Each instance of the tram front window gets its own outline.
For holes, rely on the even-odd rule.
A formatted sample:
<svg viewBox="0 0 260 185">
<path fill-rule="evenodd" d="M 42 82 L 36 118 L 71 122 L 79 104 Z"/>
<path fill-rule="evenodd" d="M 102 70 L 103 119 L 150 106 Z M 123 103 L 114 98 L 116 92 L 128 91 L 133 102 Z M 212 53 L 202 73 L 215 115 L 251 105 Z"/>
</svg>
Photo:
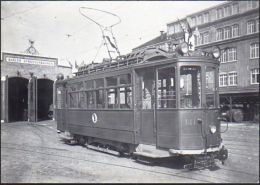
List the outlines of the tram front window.
<svg viewBox="0 0 260 185">
<path fill-rule="evenodd" d="M 166 68 L 158 70 L 157 92 L 157 107 L 160 108 L 176 108 L 176 99 L 175 80 L 175 68 L 173 67 L 169 67 L 167 68 Z"/>
<path fill-rule="evenodd" d="M 215 95 L 216 97 L 216 93 L 215 88 L 216 90 L 215 83 L 215 70 L 217 70 L 213 67 L 207 67 L 206 70 L 206 87 L 205 91 L 206 95 L 206 107 L 211 108 L 217 107 L 216 106 L 216 102 L 215 102 L 216 100 Z"/>
<path fill-rule="evenodd" d="M 201 107 L 201 67 L 199 66 L 181 66 L 180 71 L 180 107 L 183 108 L 197 108 Z"/>
</svg>

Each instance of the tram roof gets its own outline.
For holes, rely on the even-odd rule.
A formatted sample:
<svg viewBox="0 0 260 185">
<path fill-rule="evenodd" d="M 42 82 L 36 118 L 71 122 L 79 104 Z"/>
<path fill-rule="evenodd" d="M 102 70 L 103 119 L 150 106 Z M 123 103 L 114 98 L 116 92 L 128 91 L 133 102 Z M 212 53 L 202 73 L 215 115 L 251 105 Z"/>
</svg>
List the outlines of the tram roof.
<svg viewBox="0 0 260 185">
<path fill-rule="evenodd" d="M 172 61 L 186 62 L 191 61 L 196 62 L 204 61 L 206 62 L 215 61 L 216 64 L 220 62 L 218 61 L 208 54 L 204 54 L 208 52 L 206 52 L 199 50 L 194 51 L 189 53 L 189 56 L 182 56 L 176 52 L 169 53 L 161 49 L 153 48 L 149 48 L 151 49 L 141 51 L 133 52 L 125 56 L 120 56 L 117 60 L 111 61 L 106 60 L 101 63 L 94 63 L 80 67 L 78 72 L 76 72 L 76 76 L 72 79 L 78 78 L 106 73 L 115 71 L 119 70 L 123 70 L 135 68 L 135 69 L 140 68 L 156 66 L 161 65 L 166 65 L 174 62 Z M 69 78 L 64 81 L 70 80 Z"/>
</svg>

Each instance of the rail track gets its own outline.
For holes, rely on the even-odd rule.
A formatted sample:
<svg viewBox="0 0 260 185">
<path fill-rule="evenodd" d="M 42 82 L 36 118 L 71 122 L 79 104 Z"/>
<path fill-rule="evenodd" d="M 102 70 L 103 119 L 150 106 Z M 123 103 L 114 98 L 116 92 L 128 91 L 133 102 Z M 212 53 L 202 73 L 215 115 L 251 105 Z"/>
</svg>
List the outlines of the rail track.
<svg viewBox="0 0 260 185">
<path fill-rule="evenodd" d="M 41 126 L 26 125 L 26 128 L 30 127 L 30 131 L 40 139 L 41 146 L 35 145 L 23 144 L 19 144 L 11 142 L 6 142 L 2 141 L 1 144 L 2 151 L 9 151 L 7 155 L 16 155 L 16 153 L 23 153 L 23 155 L 30 155 L 35 154 L 39 155 L 50 156 L 57 158 L 64 158 L 75 161 L 74 160 L 82 162 L 91 163 L 115 167 L 124 168 L 145 172 L 149 173 L 153 173 L 175 177 L 181 178 L 190 181 L 202 182 L 206 183 L 213 182 L 220 182 L 224 183 L 235 182 L 249 182 L 247 181 L 254 178 L 256 183 L 258 179 L 258 174 L 246 171 L 240 169 L 232 168 L 232 166 L 223 166 L 218 164 L 219 167 L 213 171 L 208 170 L 210 169 L 188 171 L 190 170 L 185 170 L 180 167 L 181 164 L 175 159 L 166 159 L 154 164 L 140 164 L 135 160 L 132 159 L 131 156 L 125 156 L 125 158 L 117 157 L 99 152 L 94 151 L 90 149 L 88 150 L 82 150 L 81 148 L 77 148 L 81 151 L 76 150 L 76 151 L 69 149 L 74 146 L 68 146 L 60 142 L 56 143 L 57 145 L 52 146 L 48 145 L 50 141 L 55 143 L 57 136 L 55 129 L 51 129 L 47 126 L 39 125 Z M 239 147 L 232 148 L 234 145 L 230 144 L 231 148 L 230 149 L 230 155 L 236 155 L 241 158 L 248 157 L 251 155 L 249 154 L 244 155 L 239 151 Z M 11 128 L 16 128 L 16 126 L 11 126 Z M 241 143 L 241 146 L 247 146 Z M 18 152 L 10 152 L 12 151 L 20 151 Z M 124 160 L 128 157 L 128 161 Z M 104 162 L 104 155 L 106 160 Z"/>
<path fill-rule="evenodd" d="M 79 157 L 84 154 L 92 157 L 96 156 L 96 153 L 78 152 L 71 151 L 67 149 L 60 148 L 56 148 L 40 146 L 20 145 L 18 144 L 2 142 L 1 148 L 4 149 L 20 151 L 26 152 L 28 156 L 34 154 L 46 155 L 54 157 L 64 158 L 99 164 L 119 167 L 142 171 L 144 172 L 155 173 L 164 175 L 180 177 L 181 178 L 194 180 L 207 183 L 210 182 L 232 182 L 228 176 L 224 177 L 225 171 L 231 172 L 237 176 L 245 175 L 253 177 L 257 175 L 252 173 L 246 173 L 242 171 L 225 168 L 221 168 L 222 173 L 215 174 L 213 173 L 209 174 L 201 173 L 201 171 L 190 171 L 181 169 L 177 169 L 178 172 L 173 172 L 175 171 L 168 168 L 158 166 L 159 170 L 151 169 L 144 169 L 150 166 L 144 165 L 141 167 L 136 167 L 129 165 L 116 164 L 111 162 L 104 162 L 96 160 L 92 160 Z M 115 157 L 110 155 L 106 155 L 106 157 L 111 159 Z M 174 164 L 169 166 L 174 167 Z M 66 154 L 63 154 L 65 150 Z M 173 162 L 172 160 L 167 162 Z M 206 180 L 210 178 L 212 180 Z M 58 152 L 63 152 L 61 153 Z M 218 171 L 213 171 L 216 172 Z"/>
</svg>

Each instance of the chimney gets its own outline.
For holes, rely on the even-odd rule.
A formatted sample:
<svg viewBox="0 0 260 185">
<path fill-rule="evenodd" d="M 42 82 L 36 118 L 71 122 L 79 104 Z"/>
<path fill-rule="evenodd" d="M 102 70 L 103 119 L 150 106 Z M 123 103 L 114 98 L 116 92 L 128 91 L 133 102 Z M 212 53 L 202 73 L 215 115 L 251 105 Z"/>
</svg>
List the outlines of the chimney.
<svg viewBox="0 0 260 185">
<path fill-rule="evenodd" d="M 160 31 L 161 40 L 162 38 L 163 40 L 163 37 L 164 31 Z"/>
</svg>

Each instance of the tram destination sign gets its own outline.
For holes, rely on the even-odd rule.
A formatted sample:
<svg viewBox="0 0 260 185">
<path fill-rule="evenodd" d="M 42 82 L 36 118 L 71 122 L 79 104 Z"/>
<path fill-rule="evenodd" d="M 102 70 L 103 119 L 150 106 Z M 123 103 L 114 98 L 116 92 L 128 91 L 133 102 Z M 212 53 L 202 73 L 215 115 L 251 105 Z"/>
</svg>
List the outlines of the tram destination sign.
<svg viewBox="0 0 260 185">
<path fill-rule="evenodd" d="M 8 62 L 20 63 L 27 64 L 41 65 L 50 66 L 55 66 L 55 61 L 50 59 L 38 59 L 26 58 L 14 57 L 6 56 L 5 61 Z"/>
</svg>

